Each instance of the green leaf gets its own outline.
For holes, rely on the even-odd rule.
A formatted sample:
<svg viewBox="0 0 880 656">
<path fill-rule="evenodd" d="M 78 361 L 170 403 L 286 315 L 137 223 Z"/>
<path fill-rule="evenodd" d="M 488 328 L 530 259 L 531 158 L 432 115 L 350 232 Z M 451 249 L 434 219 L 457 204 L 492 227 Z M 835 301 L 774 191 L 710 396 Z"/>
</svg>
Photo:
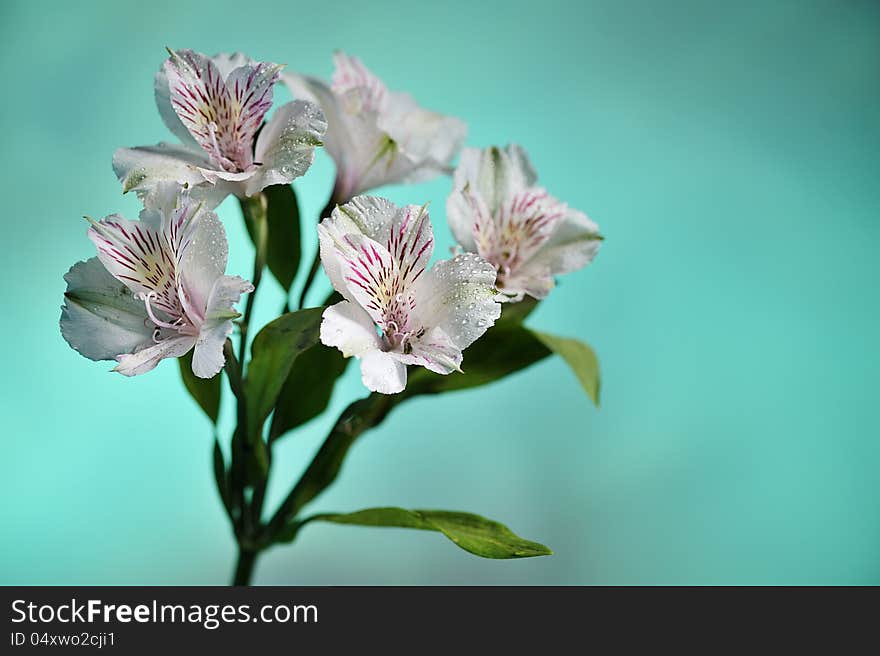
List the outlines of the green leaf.
<svg viewBox="0 0 880 656">
<path fill-rule="evenodd" d="M 530 332 L 548 348 L 563 358 L 575 374 L 584 390 L 598 408 L 599 403 L 600 383 L 599 362 L 593 350 L 587 345 L 575 339 L 560 337 L 536 331 Z"/>
<path fill-rule="evenodd" d="M 262 194 L 241 201 L 247 231 L 255 247 L 259 247 L 259 236 L 256 231 L 262 226 L 266 233 L 265 256 L 265 263 L 284 290 L 289 291 L 295 278 L 301 259 L 300 213 L 296 196 L 292 185 L 274 185 L 264 189 Z M 265 207 L 261 202 L 265 197 Z M 265 218 L 264 224 L 259 222 Z"/>
<path fill-rule="evenodd" d="M 181 376 L 186 389 L 212 422 L 216 424 L 218 418 L 221 395 L 221 374 L 208 379 L 197 377 L 192 370 L 192 364 L 193 350 L 178 358 Z"/>
<path fill-rule="evenodd" d="M 325 346 L 319 342 L 299 355 L 294 362 L 280 392 L 273 417 L 269 436 L 274 439 L 320 415 L 328 406 L 336 381 L 344 371 L 349 360 L 343 357 L 338 349 Z"/>
<path fill-rule="evenodd" d="M 257 334 L 251 347 L 252 357 L 247 370 L 244 388 L 247 407 L 247 438 L 251 445 L 261 440 L 261 427 L 272 410 L 294 362 L 299 355 L 316 344 L 319 338 L 319 329 L 324 308 L 318 307 L 284 314 L 268 324 Z"/>
<path fill-rule="evenodd" d="M 228 478 L 223 455 L 219 442 L 215 435 L 213 451 L 213 469 L 218 492 L 224 505 L 228 514 L 232 514 L 232 504 Z"/>
<path fill-rule="evenodd" d="M 461 548 L 475 555 L 486 558 L 503 559 L 551 555 L 552 551 L 546 546 L 519 537 L 502 524 L 474 514 L 439 510 L 408 510 L 392 507 L 367 509 L 348 514 L 328 514 L 316 515 L 313 519 L 337 523 L 376 527 L 397 527 L 440 532 Z"/>
<path fill-rule="evenodd" d="M 292 185 L 271 185 L 263 190 L 268 202 L 267 215 L 268 227 L 267 266 L 286 292 L 289 291 L 295 278 L 301 259 L 300 214 L 296 196 Z"/>
<path fill-rule="evenodd" d="M 497 324 L 522 323 L 537 307 L 539 301 L 527 295 L 523 300 L 517 303 L 502 303 L 502 314 Z"/>
</svg>

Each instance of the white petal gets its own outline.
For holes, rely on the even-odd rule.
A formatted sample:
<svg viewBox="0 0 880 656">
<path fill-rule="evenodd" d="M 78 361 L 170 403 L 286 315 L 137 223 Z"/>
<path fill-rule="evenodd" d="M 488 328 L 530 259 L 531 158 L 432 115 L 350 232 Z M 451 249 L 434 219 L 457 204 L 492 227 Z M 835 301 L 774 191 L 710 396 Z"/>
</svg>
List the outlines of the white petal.
<svg viewBox="0 0 880 656">
<path fill-rule="evenodd" d="M 119 355 L 116 359 L 119 363 L 113 370 L 127 376 L 132 376 L 145 373 L 155 368 L 162 359 L 182 356 L 194 347 L 196 338 L 191 336 L 181 336 L 164 339 L 158 343 L 130 354 Z"/>
<path fill-rule="evenodd" d="M 427 267 L 434 249 L 433 229 L 426 206 L 409 205 L 399 209 L 393 217 L 385 246 L 397 265 L 403 286 L 407 287 L 420 277 Z"/>
<path fill-rule="evenodd" d="M 209 298 L 218 280 L 225 272 L 228 254 L 228 243 L 223 225 L 214 212 L 201 209 L 193 216 L 191 231 L 188 237 L 188 244 L 180 259 L 178 266 L 180 283 L 185 292 L 187 301 L 198 315 L 202 315 L 209 303 Z M 198 209 L 191 206 L 191 211 Z"/>
<path fill-rule="evenodd" d="M 455 240 L 465 250 L 471 252 L 477 252 L 477 247 L 474 237 L 474 226 L 484 215 L 491 218 L 491 214 L 482 197 L 468 189 L 453 189 L 447 199 L 446 207 L 448 224 Z"/>
<path fill-rule="evenodd" d="M 327 346 L 338 348 L 345 357 L 355 356 L 359 357 L 372 350 L 378 350 L 380 345 L 375 325 L 369 315 L 359 306 L 348 301 L 343 301 L 327 308 L 324 312 L 320 330 L 320 341 Z"/>
<path fill-rule="evenodd" d="M 325 148 L 337 165 L 336 196 L 348 200 L 358 194 L 387 184 L 424 181 L 446 171 L 451 159 L 460 148 L 466 129 L 463 122 L 422 109 L 406 94 L 386 93 L 384 84 L 355 58 L 338 54 L 333 88 L 314 78 L 289 74 L 281 76 L 295 96 L 314 100 L 320 104 L 328 120 Z"/>
<path fill-rule="evenodd" d="M 397 218 L 400 210 L 397 205 L 384 198 L 372 196 L 357 196 L 347 203 L 337 206 L 330 218 L 338 226 L 338 232 L 343 233 L 358 232 L 380 243 L 387 243 L 391 232 L 391 227 Z"/>
<path fill-rule="evenodd" d="M 547 270 L 552 275 L 567 273 L 581 268 L 590 263 L 598 251 L 602 241 L 598 225 L 581 212 L 568 208 L 566 214 L 550 237 L 533 256 L 523 265 L 518 273 L 523 276 L 535 271 Z"/>
<path fill-rule="evenodd" d="M 334 244 L 339 269 L 338 274 L 342 276 L 344 288 L 339 290 L 343 297 L 354 301 L 368 313 L 375 322 L 381 322 L 390 299 L 390 291 L 394 281 L 398 276 L 398 264 L 383 245 L 359 233 L 351 233 L 345 235 L 342 241 Z"/>
<path fill-rule="evenodd" d="M 232 53 L 220 53 L 210 57 L 211 60 L 221 75 L 224 80 L 228 78 L 231 73 L 236 69 L 245 66 L 254 66 L 257 62 L 241 52 L 234 52 Z"/>
<path fill-rule="evenodd" d="M 339 166 L 339 162 L 344 160 L 344 154 L 352 138 L 347 129 L 347 125 L 342 116 L 342 110 L 335 95 L 327 84 L 316 78 L 287 73 L 282 73 L 281 79 L 288 87 L 295 98 L 310 101 L 319 105 L 325 116 L 328 126 L 323 139 L 324 148 Z"/>
<path fill-rule="evenodd" d="M 241 315 L 233 308 L 239 301 L 242 294 L 252 292 L 254 288 L 251 283 L 238 277 L 222 276 L 216 280 L 207 302 L 206 317 L 195 345 L 192 364 L 193 373 L 200 378 L 211 378 L 221 370 L 225 363 L 223 351 L 224 344 L 233 329 L 232 319 Z"/>
<path fill-rule="evenodd" d="M 282 74 L 282 78 L 295 97 L 313 101 L 320 105 L 326 118 L 328 126 L 323 139 L 325 151 L 333 158 L 337 169 L 337 177 L 334 190 L 335 197 L 341 201 L 351 200 L 357 194 L 381 183 L 388 166 L 389 139 L 386 133 L 377 127 L 377 116 L 375 112 L 350 112 L 342 105 L 343 99 L 336 95 L 327 84 L 315 78 L 290 74 Z"/>
<path fill-rule="evenodd" d="M 405 177 L 410 181 L 423 181 L 445 171 L 464 143 L 467 133 L 467 126 L 462 120 L 427 110 L 419 106 L 408 93 L 392 93 L 386 109 L 379 118 L 378 126 L 387 132 L 399 147 L 400 151 L 417 163 L 417 168 Z"/>
<path fill-rule="evenodd" d="M 213 184 L 221 184 L 222 182 L 233 183 L 231 186 L 236 191 L 244 186 L 240 183 L 245 183 L 255 176 L 258 171 L 256 167 L 245 171 L 227 171 L 219 169 L 205 168 L 201 168 L 200 172 L 207 181 Z"/>
<path fill-rule="evenodd" d="M 353 225 L 350 232 L 332 234 L 323 223 L 319 228 L 320 239 L 324 242 L 324 254 L 333 267 L 331 279 L 345 298 L 357 302 L 378 325 L 383 325 L 393 305 L 408 305 L 404 298 L 412 284 L 424 273 L 433 249 L 433 236 L 429 215 L 424 207 L 408 206 L 397 210 L 391 219 L 387 238 L 384 245 L 360 232 Z M 333 221 L 327 221 L 338 229 L 341 223 Z M 338 208 L 343 215 L 347 206 Z"/>
<path fill-rule="evenodd" d="M 345 98 L 348 113 L 371 112 L 381 112 L 388 101 L 388 92 L 383 82 L 374 74 L 356 57 L 337 51 L 333 56 L 335 68 L 332 78 L 332 91 L 339 97 Z"/>
<path fill-rule="evenodd" d="M 462 151 L 460 161 L 454 175 L 454 189 L 461 191 L 468 188 L 482 197 L 492 213 L 496 212 L 501 203 L 507 198 L 518 192 L 533 186 L 536 182 L 537 177 L 525 151 L 520 146 L 513 144 L 503 148 L 493 147 L 482 150 L 467 148 Z"/>
<path fill-rule="evenodd" d="M 503 302 L 519 302 L 527 295 L 537 299 L 544 299 L 555 286 L 555 279 L 547 267 L 532 266 L 522 268 L 512 275 L 499 280 L 499 300 Z"/>
<path fill-rule="evenodd" d="M 411 342 L 412 351 L 410 364 L 417 364 L 437 373 L 445 375 L 455 371 L 461 371 L 461 365 L 463 358 L 462 351 L 442 329 L 435 327 Z"/>
<path fill-rule="evenodd" d="M 154 188 L 159 181 L 165 180 L 193 186 L 205 183 L 205 178 L 199 169 L 211 166 L 204 154 L 186 146 L 161 143 L 155 146 L 148 146 L 133 148 L 120 148 L 113 155 L 113 169 L 123 186 L 123 193 L 134 190 L 140 193 L 147 192 Z"/>
<path fill-rule="evenodd" d="M 346 249 L 345 236 L 351 234 L 363 235 L 379 243 L 386 243 L 391 233 L 391 225 L 398 211 L 397 206 L 383 198 L 361 196 L 355 198 L 350 202 L 335 208 L 329 217 L 324 218 L 318 226 L 321 259 L 323 267 L 333 287 L 348 300 L 355 300 L 348 290 L 348 284 L 342 269 L 343 264 L 338 248 Z"/>
<path fill-rule="evenodd" d="M 361 366 L 362 380 L 365 386 L 372 391 L 387 394 L 393 394 L 401 392 L 405 388 L 407 376 L 405 365 L 391 354 L 376 350 L 365 353 L 361 358 Z"/>
<path fill-rule="evenodd" d="M 159 307 L 172 312 L 174 305 L 172 296 L 176 286 L 176 257 L 159 230 L 147 223 L 127 219 L 119 215 L 111 215 L 98 222 L 93 222 L 87 234 L 97 248 L 98 257 L 108 272 L 136 294 L 157 294 Z"/>
<path fill-rule="evenodd" d="M 278 79 L 280 66 L 266 62 L 248 63 L 229 72 L 228 77 L 222 74 L 214 60 L 191 50 L 173 51 L 163 66 L 169 90 L 170 104 L 184 126 L 212 161 L 213 167 L 229 171 L 246 171 L 254 164 L 252 149 L 255 135 L 265 114 L 271 106 L 274 81 Z"/>
<path fill-rule="evenodd" d="M 136 300 L 128 288 L 110 275 L 98 259 L 94 257 L 86 261 L 75 264 L 64 277 L 67 285 L 60 323 L 62 335 L 71 347 L 87 358 L 94 360 L 107 360 L 152 343 L 153 325 L 148 322 L 143 302 Z"/>
<path fill-rule="evenodd" d="M 259 165 L 257 175 L 249 180 L 246 187 L 246 195 L 252 195 L 268 186 L 278 184 L 286 184 L 305 173 L 313 161 L 315 148 L 322 144 L 321 140 L 327 129 L 327 121 L 319 106 L 310 102 L 299 100 L 284 105 L 277 109 L 260 134 L 256 145 L 255 158 Z"/>
<path fill-rule="evenodd" d="M 193 149 L 202 149 L 181 121 L 171 102 L 171 94 L 167 75 L 164 66 L 154 76 L 154 89 L 155 101 L 162 120 L 171 132 L 180 139 L 182 143 Z"/>
<path fill-rule="evenodd" d="M 494 288 L 496 269 L 477 254 L 463 253 L 452 259 L 438 262 L 417 281 L 413 293 L 417 301 L 415 312 L 422 325 L 440 328 L 458 348 L 463 350 L 484 333 L 500 317 L 501 307 L 495 300 L 496 292 Z"/>
<path fill-rule="evenodd" d="M 157 231 L 162 232 L 165 216 L 173 212 L 180 202 L 180 198 L 183 193 L 189 199 L 189 191 L 181 187 L 178 183 L 171 181 L 161 181 L 143 198 L 144 208 L 139 215 L 139 220 Z"/>
</svg>

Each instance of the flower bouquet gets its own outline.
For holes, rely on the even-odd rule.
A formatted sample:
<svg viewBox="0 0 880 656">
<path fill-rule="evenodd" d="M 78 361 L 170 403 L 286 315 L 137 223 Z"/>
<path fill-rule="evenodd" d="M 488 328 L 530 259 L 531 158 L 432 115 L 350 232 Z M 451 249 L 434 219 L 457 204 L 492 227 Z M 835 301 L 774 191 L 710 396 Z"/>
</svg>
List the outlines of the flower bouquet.
<svg viewBox="0 0 880 656">
<path fill-rule="evenodd" d="M 179 142 L 117 150 L 112 165 L 125 193 L 134 190 L 144 205 L 136 221 L 117 215 L 87 221 L 96 256 L 70 267 L 60 325 L 68 344 L 90 360 L 115 360 L 115 371 L 127 377 L 147 373 L 167 358 L 177 358 L 184 387 L 214 424 L 218 420 L 224 376 L 236 403 L 236 426 L 227 446 L 215 436 L 212 459 L 216 485 L 239 548 L 233 583 L 249 584 L 258 555 L 270 546 L 292 542 L 306 525 L 315 521 L 438 531 L 464 550 L 489 559 L 550 555 L 548 547 L 519 537 L 501 524 L 471 513 L 382 507 L 343 513 L 307 514 L 308 505 L 333 483 L 353 442 L 409 398 L 455 391 L 490 383 L 556 353 L 564 358 L 593 402 L 598 402 L 598 362 L 592 350 L 582 342 L 532 330 L 523 321 L 554 287 L 556 276 L 584 267 L 593 259 L 602 240 L 596 224 L 543 189 L 525 151 L 517 145 L 464 150 L 465 123 L 419 107 L 409 94 L 392 92 L 356 58 L 337 52 L 332 82 L 286 72 L 277 64 L 254 61 L 239 53 L 210 57 L 188 50 L 171 51 L 155 79 L 155 98 L 162 119 Z M 271 511 L 264 504 L 275 442 L 326 410 L 335 385 L 351 358 L 356 358 L 368 395 L 349 404 L 285 499 Z M 387 184 L 418 182 L 452 172 L 453 186 L 446 203 L 449 226 L 458 245 L 451 258 L 432 263 L 434 232 L 427 203 L 401 206 L 367 192 Z M 317 147 L 324 147 L 336 164 L 336 177 L 327 205 L 314 223 L 301 221 L 292 181 L 308 172 Z M 229 195 L 237 198 L 256 254 L 250 280 L 227 274 L 228 239 L 214 209 Z M 256 294 L 267 269 L 291 298 L 297 278 L 302 278 L 297 302 L 263 327 L 251 325 Z M 307 308 L 308 293 L 321 268 L 335 290 L 320 306 Z M 318 252 L 309 268 L 301 267 L 301 236 L 317 235 Z M 288 86 L 296 99 L 269 112 L 278 83 Z M 243 313 L 235 310 L 246 293 Z"/>
</svg>

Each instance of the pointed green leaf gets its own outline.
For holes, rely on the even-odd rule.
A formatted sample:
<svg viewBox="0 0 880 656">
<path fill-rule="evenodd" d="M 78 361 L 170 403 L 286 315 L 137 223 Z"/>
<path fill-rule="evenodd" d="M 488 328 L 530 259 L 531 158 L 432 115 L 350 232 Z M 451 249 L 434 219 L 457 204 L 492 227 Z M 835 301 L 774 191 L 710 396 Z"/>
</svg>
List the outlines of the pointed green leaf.
<svg viewBox="0 0 880 656">
<path fill-rule="evenodd" d="M 326 408 L 330 400 L 336 381 L 344 371 L 349 360 L 343 357 L 338 349 L 325 346 L 319 342 L 299 355 L 294 362 L 279 395 L 271 425 L 270 436 L 276 438 L 321 414 Z"/>
<path fill-rule="evenodd" d="M 178 358 L 181 376 L 186 389 L 212 422 L 216 424 L 218 418 L 221 395 L 221 375 L 217 375 L 209 379 L 199 378 L 192 372 L 192 362 L 193 350 Z"/>
<path fill-rule="evenodd" d="M 231 514 L 232 510 L 231 498 L 228 478 L 223 455 L 219 442 L 215 435 L 213 450 L 213 469 L 218 492 L 227 511 L 227 514 Z"/>
<path fill-rule="evenodd" d="M 337 523 L 376 527 L 397 527 L 440 532 L 462 549 L 484 558 L 503 559 L 551 555 L 552 551 L 546 546 L 519 537 L 502 524 L 474 514 L 439 510 L 408 510 L 392 507 L 361 510 L 355 513 L 318 515 L 311 519 Z"/>
<path fill-rule="evenodd" d="M 289 291 L 293 283 L 300 263 L 301 253 L 300 214 L 296 195 L 291 185 L 273 185 L 263 190 L 268 202 L 267 214 L 268 228 L 267 261 L 268 267 L 285 291 Z"/>
<path fill-rule="evenodd" d="M 531 331 L 545 346 L 563 358 L 575 374 L 584 390 L 597 407 L 599 403 L 600 381 L 599 363 L 594 351 L 587 345 L 575 339 L 560 337 L 536 331 Z"/>
<path fill-rule="evenodd" d="M 316 344 L 319 338 L 319 329 L 324 306 L 284 314 L 268 324 L 257 334 L 251 347 L 252 355 L 244 383 L 244 389 L 247 406 L 247 439 L 252 444 L 261 439 L 261 427 L 274 407 L 280 392 L 294 362 L 299 355 Z"/>
</svg>

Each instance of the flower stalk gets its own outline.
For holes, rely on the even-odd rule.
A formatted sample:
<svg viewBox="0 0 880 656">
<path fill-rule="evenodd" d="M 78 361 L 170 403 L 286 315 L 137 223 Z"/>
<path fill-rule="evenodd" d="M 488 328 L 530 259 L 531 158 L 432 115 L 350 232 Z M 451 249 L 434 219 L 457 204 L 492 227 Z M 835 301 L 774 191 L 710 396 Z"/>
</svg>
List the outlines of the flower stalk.
<svg viewBox="0 0 880 656">
<path fill-rule="evenodd" d="M 248 332 L 257 293 L 266 264 L 268 237 L 267 204 L 266 195 L 261 192 L 253 196 L 239 199 L 239 201 L 246 226 L 255 246 L 255 253 L 252 280 L 253 290 L 247 298 L 244 315 L 240 324 L 240 331 L 239 362 L 244 363 L 246 359 L 246 352 Z"/>
</svg>

